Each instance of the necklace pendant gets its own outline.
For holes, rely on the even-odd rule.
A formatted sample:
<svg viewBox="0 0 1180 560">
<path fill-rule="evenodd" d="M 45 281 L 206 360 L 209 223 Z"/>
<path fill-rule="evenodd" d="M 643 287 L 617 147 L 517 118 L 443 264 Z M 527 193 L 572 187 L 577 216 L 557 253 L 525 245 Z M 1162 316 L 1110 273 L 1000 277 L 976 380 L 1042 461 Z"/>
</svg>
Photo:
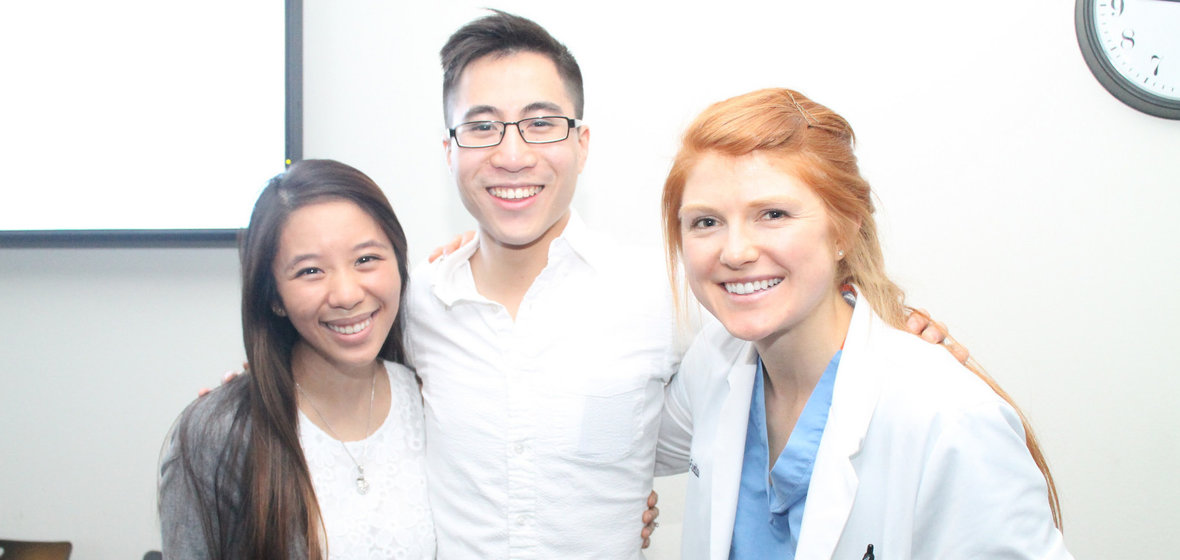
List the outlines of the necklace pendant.
<svg viewBox="0 0 1180 560">
<path fill-rule="evenodd" d="M 364 495 L 368 492 L 370 488 L 369 484 L 365 478 L 364 471 L 363 467 L 358 466 L 358 476 L 356 480 L 356 484 L 357 490 L 359 494 Z"/>
</svg>

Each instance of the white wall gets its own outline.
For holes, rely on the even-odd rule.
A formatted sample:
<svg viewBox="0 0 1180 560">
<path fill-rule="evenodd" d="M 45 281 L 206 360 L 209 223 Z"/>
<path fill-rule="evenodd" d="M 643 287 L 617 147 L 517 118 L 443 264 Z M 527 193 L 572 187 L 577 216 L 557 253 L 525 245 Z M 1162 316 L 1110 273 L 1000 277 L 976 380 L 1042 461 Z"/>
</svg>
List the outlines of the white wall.
<svg viewBox="0 0 1180 560">
<path fill-rule="evenodd" d="M 570 46 L 585 72 L 592 150 L 576 204 L 591 226 L 657 244 L 657 198 L 679 131 L 706 103 L 758 87 L 791 85 L 845 115 L 857 130 L 863 170 L 878 191 L 889 267 L 915 304 L 931 309 L 1022 404 L 1042 438 L 1062 496 L 1067 542 L 1079 558 L 1148 558 L 1171 548 L 1171 529 L 1180 525 L 1180 487 L 1172 478 L 1180 468 L 1179 372 L 1169 350 L 1180 334 L 1175 212 L 1180 209 L 1180 123 L 1141 115 L 1117 102 L 1092 78 L 1077 49 L 1071 1 L 995 5 L 918 0 L 902 5 L 861 0 L 833 3 L 780 0 L 754 3 L 731 2 L 725 11 L 686 4 L 512 2 L 497 5 L 537 20 Z M 235 254 L 228 249 L 74 250 L 0 249 L 0 437 L 0 536 L 72 539 L 78 558 L 133 558 L 159 543 L 154 527 L 154 468 L 162 434 L 187 400 L 240 361 Z M 437 51 L 451 30 L 479 14 L 483 1 L 450 2 L 436 7 L 391 2 L 306 0 L 306 157 L 334 157 L 362 168 L 384 186 L 408 229 L 414 259 L 471 223 L 459 205 L 439 151 L 442 131 Z M 674 558 L 678 484 L 663 484 L 664 521 L 655 558 Z M 8 202 L 20 185 L 0 184 Z"/>
</svg>

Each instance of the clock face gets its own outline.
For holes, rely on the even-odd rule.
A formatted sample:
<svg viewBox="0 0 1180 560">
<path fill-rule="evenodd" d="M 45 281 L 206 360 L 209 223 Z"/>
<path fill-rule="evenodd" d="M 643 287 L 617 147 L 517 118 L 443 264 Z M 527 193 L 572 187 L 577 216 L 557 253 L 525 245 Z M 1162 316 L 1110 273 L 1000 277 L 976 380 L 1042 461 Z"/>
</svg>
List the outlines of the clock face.
<svg viewBox="0 0 1180 560">
<path fill-rule="evenodd" d="M 1157 116 L 1180 119 L 1180 0 L 1077 0 L 1076 24 L 1079 42 L 1087 62 L 1095 76 L 1111 93 L 1132 107 Z"/>
</svg>

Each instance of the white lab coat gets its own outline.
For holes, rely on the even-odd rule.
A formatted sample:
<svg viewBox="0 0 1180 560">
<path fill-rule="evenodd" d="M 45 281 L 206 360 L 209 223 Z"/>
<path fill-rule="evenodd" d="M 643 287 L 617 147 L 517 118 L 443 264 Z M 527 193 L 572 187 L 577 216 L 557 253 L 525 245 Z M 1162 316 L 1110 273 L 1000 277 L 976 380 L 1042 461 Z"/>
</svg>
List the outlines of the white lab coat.
<svg viewBox="0 0 1180 560">
<path fill-rule="evenodd" d="M 1045 482 L 1026 448 L 1023 429 L 1016 412 L 975 375 L 958 363 L 946 350 L 884 324 L 862 297 L 855 309 L 836 376 L 832 404 L 814 467 L 795 558 L 861 560 L 871 543 L 876 559 L 1072 558 L 1052 521 Z M 757 355 L 752 344 L 733 338 L 715 320 L 704 328 L 685 357 L 679 373 L 669 385 L 661 431 L 659 466 L 664 473 L 689 467 L 682 549 L 684 559 L 727 560 L 731 543 Z"/>
</svg>

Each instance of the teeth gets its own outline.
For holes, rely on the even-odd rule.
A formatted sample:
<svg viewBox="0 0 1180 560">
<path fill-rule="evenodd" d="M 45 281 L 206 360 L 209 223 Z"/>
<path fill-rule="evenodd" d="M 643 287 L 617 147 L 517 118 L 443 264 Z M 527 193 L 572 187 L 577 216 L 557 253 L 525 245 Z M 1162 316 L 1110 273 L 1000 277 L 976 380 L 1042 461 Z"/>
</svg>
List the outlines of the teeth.
<svg viewBox="0 0 1180 560">
<path fill-rule="evenodd" d="M 328 328 L 338 333 L 348 335 L 354 334 L 363 330 L 372 324 L 372 317 L 364 321 L 352 325 L 344 326 L 339 326 L 327 324 Z"/>
<path fill-rule="evenodd" d="M 527 198 L 534 196 L 543 189 L 539 186 L 531 186 L 527 187 L 492 187 L 487 190 L 493 196 L 498 198 L 511 200 Z"/>
<path fill-rule="evenodd" d="M 778 284 L 782 281 L 782 278 L 774 278 L 776 279 L 764 280 L 755 282 L 735 283 L 725 283 L 724 286 L 729 293 L 740 295 L 744 295 L 759 291 L 765 290 Z"/>
</svg>

